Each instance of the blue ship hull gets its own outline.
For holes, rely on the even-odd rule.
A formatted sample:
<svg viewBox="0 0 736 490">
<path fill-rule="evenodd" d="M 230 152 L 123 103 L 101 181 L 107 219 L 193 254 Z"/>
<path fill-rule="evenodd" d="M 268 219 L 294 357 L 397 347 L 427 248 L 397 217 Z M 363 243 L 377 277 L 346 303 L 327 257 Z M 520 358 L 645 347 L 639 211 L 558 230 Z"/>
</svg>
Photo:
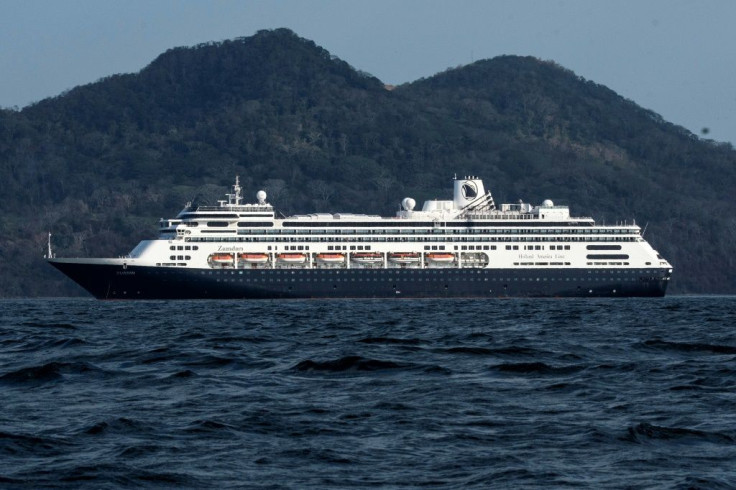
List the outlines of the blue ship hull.
<svg viewBox="0 0 736 490">
<path fill-rule="evenodd" d="M 272 269 L 219 270 L 187 268 L 127 266 L 58 261 L 51 259 L 50 263 L 98 299 L 259 299 L 282 298 L 430 298 L 499 297 L 664 297 L 670 277 L 668 270 L 659 268 L 635 269 L 545 269 L 541 268 L 489 269 L 459 269 L 455 268 L 413 269 Z"/>
</svg>

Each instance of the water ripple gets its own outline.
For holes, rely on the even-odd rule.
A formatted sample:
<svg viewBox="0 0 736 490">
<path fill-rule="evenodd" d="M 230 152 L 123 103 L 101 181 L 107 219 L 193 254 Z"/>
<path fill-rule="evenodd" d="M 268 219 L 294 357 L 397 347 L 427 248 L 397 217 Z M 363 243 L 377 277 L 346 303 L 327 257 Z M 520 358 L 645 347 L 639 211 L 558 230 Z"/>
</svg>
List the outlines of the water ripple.
<svg viewBox="0 0 736 490">
<path fill-rule="evenodd" d="M 192 301 L 100 302 L 88 300 L 8 300 L 0 302 L 0 487 L 17 488 L 219 487 L 224 488 L 568 488 L 733 488 L 736 459 L 736 297 L 670 297 L 662 299 L 382 301 L 366 300 L 304 301 Z"/>
</svg>

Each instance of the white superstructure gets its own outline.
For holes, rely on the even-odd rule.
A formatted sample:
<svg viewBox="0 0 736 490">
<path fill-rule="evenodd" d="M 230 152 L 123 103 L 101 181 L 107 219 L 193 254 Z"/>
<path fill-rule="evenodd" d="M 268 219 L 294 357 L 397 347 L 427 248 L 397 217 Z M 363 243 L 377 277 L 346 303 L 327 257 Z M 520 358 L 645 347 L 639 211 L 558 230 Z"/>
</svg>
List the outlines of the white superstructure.
<svg viewBox="0 0 736 490">
<path fill-rule="evenodd" d="M 409 197 L 402 200 L 402 209 L 393 217 L 340 213 L 323 213 L 277 218 L 265 192 L 259 190 L 255 204 L 242 204 L 241 189 L 237 179 L 232 192 L 216 206 L 198 206 L 190 204 L 173 219 L 161 219 L 158 239 L 142 241 L 126 258 L 96 260 L 142 266 L 210 269 L 430 268 L 535 269 L 614 269 L 671 268 L 670 264 L 646 243 L 637 224 L 596 225 L 592 218 L 571 217 L 567 206 L 557 206 L 549 199 L 537 206 L 521 202 L 496 206 L 490 192 L 485 190 L 482 180 L 475 176 L 454 180 L 453 200 L 426 200 L 421 210 L 415 210 L 415 201 Z"/>
</svg>

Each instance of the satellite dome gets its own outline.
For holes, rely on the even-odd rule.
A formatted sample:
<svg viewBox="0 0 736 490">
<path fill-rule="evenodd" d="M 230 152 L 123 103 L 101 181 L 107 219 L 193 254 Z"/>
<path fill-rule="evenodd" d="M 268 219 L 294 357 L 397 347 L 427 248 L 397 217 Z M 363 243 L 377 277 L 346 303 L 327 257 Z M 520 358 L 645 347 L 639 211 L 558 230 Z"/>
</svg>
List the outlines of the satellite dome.
<svg viewBox="0 0 736 490">
<path fill-rule="evenodd" d="M 545 199 L 542 204 L 542 207 L 553 207 L 554 205 L 553 201 L 549 199 Z"/>
<path fill-rule="evenodd" d="M 259 204 L 264 204 L 266 200 L 267 196 L 266 192 L 262 190 L 261 190 L 257 192 L 256 196 Z"/>
<path fill-rule="evenodd" d="M 409 197 L 407 197 L 402 200 L 402 207 L 407 211 L 412 211 L 414 208 L 416 204 L 415 200 Z"/>
</svg>

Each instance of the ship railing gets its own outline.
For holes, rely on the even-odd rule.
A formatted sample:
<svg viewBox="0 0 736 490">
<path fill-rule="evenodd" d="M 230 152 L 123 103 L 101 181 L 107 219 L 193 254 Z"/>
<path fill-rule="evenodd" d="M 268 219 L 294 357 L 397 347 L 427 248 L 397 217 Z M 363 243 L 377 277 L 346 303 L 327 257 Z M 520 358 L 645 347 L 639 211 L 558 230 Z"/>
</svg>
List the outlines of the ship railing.
<svg viewBox="0 0 736 490">
<path fill-rule="evenodd" d="M 464 213 L 461 217 L 476 219 L 489 219 L 512 220 L 529 220 L 540 219 L 538 215 L 533 213 L 521 213 L 512 211 L 510 212 L 486 213 Z M 571 221 L 592 221 L 593 217 L 571 217 L 565 219 Z"/>
<path fill-rule="evenodd" d="M 195 211 L 247 211 L 270 212 L 274 211 L 272 206 L 268 205 L 227 205 L 222 206 L 198 206 Z"/>
</svg>

